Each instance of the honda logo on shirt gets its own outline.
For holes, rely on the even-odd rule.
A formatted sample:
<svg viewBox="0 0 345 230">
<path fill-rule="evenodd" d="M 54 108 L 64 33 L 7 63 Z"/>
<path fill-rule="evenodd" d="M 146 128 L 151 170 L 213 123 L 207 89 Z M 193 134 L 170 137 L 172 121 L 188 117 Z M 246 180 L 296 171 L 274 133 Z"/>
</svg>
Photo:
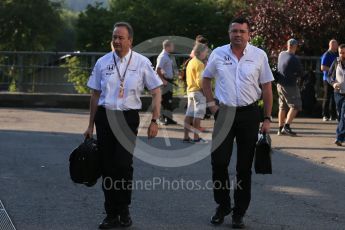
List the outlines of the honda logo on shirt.
<svg viewBox="0 0 345 230">
<path fill-rule="evenodd" d="M 114 64 L 110 64 L 112 65 L 107 65 L 107 70 L 109 71 L 113 71 L 115 67 Z"/>
</svg>

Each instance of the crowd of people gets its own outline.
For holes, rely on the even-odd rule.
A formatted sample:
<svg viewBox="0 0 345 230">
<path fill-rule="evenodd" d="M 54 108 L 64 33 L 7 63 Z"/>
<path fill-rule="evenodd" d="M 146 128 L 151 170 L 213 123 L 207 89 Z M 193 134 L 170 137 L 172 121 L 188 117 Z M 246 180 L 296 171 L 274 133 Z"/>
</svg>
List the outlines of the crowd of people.
<svg viewBox="0 0 345 230">
<path fill-rule="evenodd" d="M 292 38 L 287 41 L 287 50 L 280 52 L 277 62 L 277 71 L 275 77 L 279 103 L 278 120 L 279 127 L 277 135 L 282 135 L 297 136 L 297 133 L 292 130 L 291 125 L 300 110 L 302 110 L 301 83 L 306 80 L 302 79 L 306 74 L 301 63 L 296 53 L 300 44 L 296 39 Z M 188 105 L 184 122 L 184 132 L 183 143 L 209 143 L 202 139 L 199 135 L 202 130 L 200 123 L 205 116 L 207 107 L 206 101 L 202 87 L 202 74 L 207 63 L 209 53 L 212 51 L 207 47 L 208 41 L 204 36 L 198 35 L 195 40 L 195 45 L 188 59 L 184 62 L 182 70 L 180 74 L 180 79 L 184 80 L 186 84 Z M 334 88 L 334 81 L 341 82 L 339 70 L 330 67 L 338 65 L 335 64 L 341 62 L 341 57 L 338 57 L 338 42 L 333 38 L 329 43 L 329 49 L 321 56 L 321 70 L 324 74 L 322 79 L 323 87 L 322 120 L 325 122 L 335 120 L 339 121 L 335 143 L 340 147 L 345 140 L 343 136 L 344 125 L 342 119 L 342 102 L 343 93 L 340 89 Z M 161 74 L 163 69 L 165 71 L 164 67 L 160 70 L 161 60 L 161 56 L 168 49 L 164 48 L 157 61 L 157 72 L 164 82 L 167 82 L 167 77 Z M 168 118 L 170 122 L 166 122 L 167 119 L 164 114 L 161 118 L 163 124 L 177 124 L 172 119 Z M 168 107 L 165 97 L 163 97 L 163 108 L 171 109 L 171 103 Z M 172 66 L 172 60 L 166 70 L 168 74 Z M 190 139 L 189 134 L 190 131 L 194 133 L 194 137 Z M 172 90 L 172 84 L 170 84 L 169 90 Z M 168 42 L 172 41 L 164 41 L 163 45 Z M 337 70 L 338 72 L 338 81 L 337 78 Z M 341 49 L 339 47 L 339 54 Z"/>
<path fill-rule="evenodd" d="M 211 147 L 211 159 L 212 177 L 214 184 L 213 193 L 217 208 L 211 219 L 211 224 L 218 225 L 224 222 L 224 217 L 232 213 L 232 228 L 245 228 L 243 219 L 251 201 L 251 170 L 259 131 L 263 133 L 269 133 L 272 120 L 271 114 L 273 101 L 272 84 L 274 80 L 266 52 L 250 44 L 250 22 L 244 18 L 237 18 L 230 22 L 228 29 L 229 43 L 219 47 L 210 52 L 207 39 L 201 35 L 197 36 L 194 47 L 186 64 L 185 73 L 188 103 L 184 123 L 184 132 L 183 143 L 204 144 L 208 142 L 199 136 L 202 129 L 200 124 L 208 108 L 215 118 Z M 92 89 L 89 124 L 84 134 L 86 138 L 92 137 L 95 124 L 99 149 L 102 156 L 102 186 L 105 198 L 104 207 L 107 215 L 99 226 L 100 229 L 108 229 L 120 226 L 127 227 L 133 225 L 129 210 L 132 191 L 129 185 L 133 179 L 133 153 L 140 120 L 139 111 L 142 105 L 140 97 L 145 87 L 152 93 L 152 116 L 147 132 L 148 138 L 153 138 L 157 135 L 159 122 L 164 125 L 176 124 L 173 118 L 173 109 L 174 61 L 173 57 L 174 45 L 169 39 L 163 42 L 163 49 L 157 59 L 157 64 L 154 69 L 149 59 L 132 50 L 133 29 L 129 23 L 119 22 L 114 25 L 112 36 L 112 51 L 97 60 L 87 85 Z M 293 120 L 302 107 L 301 97 L 297 84 L 303 73 L 301 62 L 295 54 L 299 44 L 296 39 L 289 39 L 287 43 L 287 50 L 280 53 L 278 60 L 277 90 L 279 97 L 279 126 L 278 135 L 297 136 L 291 127 Z M 334 97 L 339 122 L 334 143 L 341 146 L 345 139 L 345 45 L 337 46 L 336 40 L 331 40 L 329 49 L 322 58 L 322 70 L 324 71 L 325 89 L 327 100 L 324 104 L 324 120 L 335 119 L 336 113 L 328 110 Z M 234 201 L 232 205 L 230 195 L 229 165 L 235 138 L 237 143 L 236 184 L 234 191 Z M 130 133 L 120 137 L 117 132 L 128 126 Z M 263 102 L 263 120 L 258 102 L 261 98 Z M 123 185 L 113 188 L 106 183 L 110 183 Z M 114 123 L 109 121 L 109 116 L 118 121 Z M 125 145 L 120 141 L 124 137 L 127 141 Z M 225 133 L 221 131 L 228 125 Z M 213 89 L 212 80 L 216 83 Z M 191 131 L 194 137 L 188 136 Z M 336 52 L 338 48 L 339 56 Z"/>
</svg>

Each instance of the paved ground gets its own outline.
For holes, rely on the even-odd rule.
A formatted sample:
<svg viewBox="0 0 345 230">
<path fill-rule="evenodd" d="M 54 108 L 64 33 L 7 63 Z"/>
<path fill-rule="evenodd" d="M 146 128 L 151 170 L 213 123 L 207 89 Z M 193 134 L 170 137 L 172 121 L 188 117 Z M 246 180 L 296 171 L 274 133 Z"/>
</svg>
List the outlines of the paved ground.
<svg viewBox="0 0 345 230">
<path fill-rule="evenodd" d="M 102 204 L 103 198 L 99 184 L 91 188 L 73 184 L 68 176 L 68 154 L 84 139 L 81 135 L 87 124 L 87 110 L 13 109 L 0 108 L 0 199 L 18 230 L 63 229 L 97 229 L 97 225 L 104 217 Z M 273 156 L 273 175 L 253 175 L 253 193 L 252 202 L 245 219 L 249 229 L 344 229 L 345 221 L 344 199 L 345 179 L 345 148 L 332 145 L 336 123 L 324 123 L 317 119 L 297 119 L 293 126 L 301 137 L 279 137 L 272 135 L 275 150 Z M 134 222 L 132 229 L 215 229 L 208 222 L 215 208 L 211 190 L 204 186 L 211 178 L 210 159 L 207 155 L 203 160 L 188 166 L 174 168 L 154 166 L 136 158 L 134 179 L 138 182 L 170 181 L 170 184 L 157 184 L 153 190 L 152 185 L 142 189 L 139 183 L 133 194 L 132 214 Z M 175 125 L 161 130 L 159 138 L 149 143 L 165 149 L 182 149 L 186 147 L 179 140 L 182 134 L 181 126 Z M 231 218 L 227 218 L 224 224 L 216 229 L 229 229 Z M 144 124 L 140 132 L 142 142 L 147 143 Z M 212 120 L 203 122 L 204 127 L 212 129 Z M 229 172 L 234 175 L 234 159 Z M 189 189 L 182 185 L 182 181 L 187 182 Z M 143 114 L 143 121 L 147 117 Z M 177 115 L 178 120 L 183 118 Z"/>
</svg>

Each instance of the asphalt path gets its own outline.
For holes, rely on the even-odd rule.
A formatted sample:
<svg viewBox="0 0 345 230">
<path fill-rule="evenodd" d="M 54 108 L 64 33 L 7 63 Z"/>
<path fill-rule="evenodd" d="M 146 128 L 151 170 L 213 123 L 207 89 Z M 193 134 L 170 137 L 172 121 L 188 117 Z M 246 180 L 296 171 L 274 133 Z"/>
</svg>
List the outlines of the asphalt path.
<svg viewBox="0 0 345 230">
<path fill-rule="evenodd" d="M 87 111 L 55 110 L 13 110 L 0 109 L 0 198 L 17 230 L 64 229 L 97 229 L 99 223 L 105 216 L 103 208 L 103 196 L 100 183 L 91 188 L 72 183 L 69 177 L 68 166 L 69 153 L 83 140 L 80 134 L 85 127 L 87 115 Z M 258 175 L 253 172 L 252 201 L 245 218 L 247 229 L 344 229 L 345 223 L 345 171 L 298 157 L 292 154 L 276 150 L 273 154 L 273 175 Z M 136 183 L 131 208 L 131 212 L 134 224 L 131 229 L 216 229 L 209 224 L 209 220 L 216 207 L 209 184 L 211 177 L 210 156 L 191 165 L 180 167 L 162 167 L 153 165 L 136 158 L 134 162 L 134 183 Z M 167 132 L 170 136 L 171 147 L 161 146 L 162 149 L 170 148 L 174 149 L 185 148 L 178 137 L 183 130 L 178 126 L 167 127 Z M 234 181 L 236 154 L 233 154 L 230 169 L 231 179 Z M 215 228 L 218 229 L 231 229 L 231 218 L 227 217 L 223 225 Z M 158 146 L 166 144 L 166 136 L 161 134 L 154 142 Z M 140 135 L 140 139 L 147 142 L 145 135 Z"/>
</svg>

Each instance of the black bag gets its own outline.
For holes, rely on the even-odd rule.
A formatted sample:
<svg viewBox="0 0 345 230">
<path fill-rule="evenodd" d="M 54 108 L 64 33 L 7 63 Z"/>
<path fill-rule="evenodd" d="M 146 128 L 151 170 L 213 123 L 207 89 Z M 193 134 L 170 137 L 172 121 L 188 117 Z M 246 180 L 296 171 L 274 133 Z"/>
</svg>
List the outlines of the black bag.
<svg viewBox="0 0 345 230">
<path fill-rule="evenodd" d="M 96 184 L 98 179 L 101 175 L 101 157 L 98 150 L 97 141 L 92 138 L 88 139 L 85 139 L 83 143 L 78 146 L 70 155 L 69 160 L 70 164 L 69 165 L 70 176 L 73 182 L 77 183 L 84 184 L 89 187 L 90 187 Z"/>
<path fill-rule="evenodd" d="M 269 134 L 264 133 L 260 133 L 259 135 L 259 139 L 256 144 L 255 154 L 254 161 L 255 172 L 258 174 L 272 174 L 272 170 L 271 155 L 272 151 L 271 146 L 271 139 L 269 135 Z"/>
</svg>

